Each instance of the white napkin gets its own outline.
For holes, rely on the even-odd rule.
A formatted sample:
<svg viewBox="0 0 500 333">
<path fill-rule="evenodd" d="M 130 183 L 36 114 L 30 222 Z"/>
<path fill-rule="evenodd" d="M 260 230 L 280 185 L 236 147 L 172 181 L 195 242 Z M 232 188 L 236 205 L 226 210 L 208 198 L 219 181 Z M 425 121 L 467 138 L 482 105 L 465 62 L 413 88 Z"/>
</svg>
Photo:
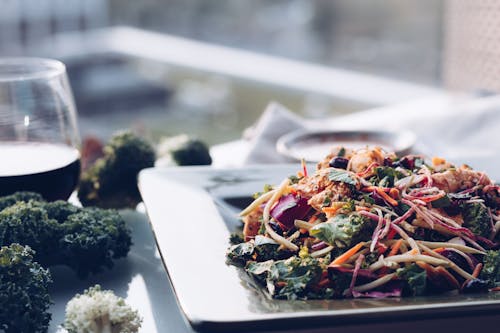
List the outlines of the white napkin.
<svg viewBox="0 0 500 333">
<path fill-rule="evenodd" d="M 477 169 L 486 171 L 495 179 L 500 180 L 500 96 L 457 102 L 453 100 L 442 101 L 431 100 L 416 102 L 390 107 L 380 108 L 322 120 L 306 120 L 298 116 L 276 102 L 270 104 L 247 136 L 248 140 L 248 150 L 243 164 L 264 163 L 277 163 L 290 161 L 285 157 L 281 156 L 276 150 L 276 142 L 279 137 L 291 131 L 302 128 L 397 129 L 411 129 L 417 136 L 416 149 L 432 156 L 436 155 L 449 159 L 457 164 L 466 163 Z"/>
</svg>

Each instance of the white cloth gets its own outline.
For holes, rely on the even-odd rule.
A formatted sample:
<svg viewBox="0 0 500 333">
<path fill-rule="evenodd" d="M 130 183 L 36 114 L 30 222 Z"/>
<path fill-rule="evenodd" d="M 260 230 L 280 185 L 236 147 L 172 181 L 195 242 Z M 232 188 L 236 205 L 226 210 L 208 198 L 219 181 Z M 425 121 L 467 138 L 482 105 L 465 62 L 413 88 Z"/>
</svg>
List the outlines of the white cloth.
<svg viewBox="0 0 500 333">
<path fill-rule="evenodd" d="M 299 128 L 388 129 L 411 129 L 417 136 L 416 149 L 428 155 L 444 157 L 458 164 L 466 163 L 479 170 L 486 171 L 493 179 L 500 180 L 500 96 L 485 98 L 465 101 L 454 98 L 449 100 L 432 101 L 428 100 L 389 107 L 380 108 L 322 120 L 305 120 L 288 110 L 280 104 L 273 102 L 266 109 L 261 117 L 247 135 L 247 141 L 239 143 L 239 151 L 244 146 L 244 155 L 240 161 L 242 165 L 261 163 L 278 163 L 290 161 L 278 154 L 275 147 L 277 139 L 282 135 Z"/>
</svg>

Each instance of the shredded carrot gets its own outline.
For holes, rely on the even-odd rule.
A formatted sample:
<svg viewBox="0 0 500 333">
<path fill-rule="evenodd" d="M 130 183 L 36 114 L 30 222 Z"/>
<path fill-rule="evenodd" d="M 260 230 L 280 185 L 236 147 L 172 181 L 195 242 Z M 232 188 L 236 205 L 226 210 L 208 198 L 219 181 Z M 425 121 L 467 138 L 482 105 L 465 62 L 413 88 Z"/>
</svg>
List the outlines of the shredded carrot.
<svg viewBox="0 0 500 333">
<path fill-rule="evenodd" d="M 475 268 L 472 274 L 472 275 L 474 278 L 478 278 L 479 275 L 483 267 L 483 264 L 482 263 L 478 263 Z"/>
<path fill-rule="evenodd" d="M 394 199 L 398 199 L 400 198 L 400 194 L 398 189 L 396 188 L 391 188 L 389 191 L 389 195 Z"/>
<path fill-rule="evenodd" d="M 305 234 L 308 233 L 308 230 L 304 228 L 300 228 L 299 231 L 301 234 Z"/>
<path fill-rule="evenodd" d="M 433 156 L 432 161 L 433 166 L 436 166 L 441 165 L 446 163 L 446 160 L 440 157 L 434 157 Z"/>
<path fill-rule="evenodd" d="M 444 251 L 446 249 L 443 247 L 438 247 L 440 248 L 433 249 L 433 251 L 439 254 L 440 253 Z"/>
<path fill-rule="evenodd" d="M 355 209 L 357 211 L 368 211 L 371 210 L 367 207 L 360 206 L 356 206 Z"/>
<path fill-rule="evenodd" d="M 403 239 L 399 239 L 393 244 L 390 252 L 388 256 L 392 256 L 397 254 L 398 253 L 400 248 L 403 241 Z"/>
<path fill-rule="evenodd" d="M 313 223 L 314 222 L 318 219 L 317 215 L 315 215 L 311 216 L 311 217 L 308 221 L 309 223 Z"/>
<path fill-rule="evenodd" d="M 411 255 L 415 255 L 419 254 L 418 249 L 415 248 L 409 251 L 410 256 Z"/>
<path fill-rule="evenodd" d="M 398 206 L 398 202 L 388 195 L 382 188 L 378 187 L 376 187 L 376 192 L 386 201 L 393 206 Z"/>
<path fill-rule="evenodd" d="M 339 265 L 346 262 L 349 258 L 358 252 L 365 244 L 365 242 L 360 242 L 344 253 L 333 260 L 330 265 Z"/>
<path fill-rule="evenodd" d="M 334 202 L 328 207 L 323 207 L 322 210 L 324 213 L 332 215 L 335 215 L 339 209 L 340 210 L 343 207 L 345 203 L 341 202 Z"/>
<path fill-rule="evenodd" d="M 427 263 L 426 263 L 422 261 L 416 261 L 415 264 L 416 264 L 421 268 L 427 271 L 428 273 L 428 271 L 432 271 L 435 269 L 432 266 Z"/>
</svg>

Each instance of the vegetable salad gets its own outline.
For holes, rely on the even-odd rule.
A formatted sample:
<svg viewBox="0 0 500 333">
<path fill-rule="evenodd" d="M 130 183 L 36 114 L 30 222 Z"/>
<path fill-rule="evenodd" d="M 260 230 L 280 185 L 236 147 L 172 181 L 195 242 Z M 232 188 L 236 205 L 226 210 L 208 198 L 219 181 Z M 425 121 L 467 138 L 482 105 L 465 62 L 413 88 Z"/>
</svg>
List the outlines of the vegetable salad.
<svg viewBox="0 0 500 333">
<path fill-rule="evenodd" d="M 426 159 L 416 155 L 399 157 L 378 147 L 353 150 L 337 146 L 317 166 L 314 172 L 309 173 L 303 162 L 301 170 L 275 186 L 266 185 L 262 193 L 257 193 L 254 200 L 241 214 L 244 225 L 241 237 L 231 236 L 232 245 L 227 252 L 228 262 L 241 267 L 260 284 L 270 297 L 278 299 L 322 299 L 352 297 L 388 297 L 413 296 L 453 291 L 465 293 L 495 291 L 500 287 L 500 187 L 492 182 L 485 173 L 476 171 L 466 165 L 456 166 L 441 158 Z"/>
</svg>

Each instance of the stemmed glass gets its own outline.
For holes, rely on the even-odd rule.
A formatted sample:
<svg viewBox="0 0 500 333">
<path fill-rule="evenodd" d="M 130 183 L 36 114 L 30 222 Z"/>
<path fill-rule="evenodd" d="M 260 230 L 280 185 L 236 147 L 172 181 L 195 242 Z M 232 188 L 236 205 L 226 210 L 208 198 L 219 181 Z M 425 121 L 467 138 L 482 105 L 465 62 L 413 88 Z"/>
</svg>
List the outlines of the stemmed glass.
<svg viewBox="0 0 500 333">
<path fill-rule="evenodd" d="M 5 195 L 20 191 L 32 191 L 40 193 L 46 200 L 67 199 L 77 186 L 80 172 L 80 155 L 79 150 L 80 140 L 77 125 L 77 116 L 73 98 L 66 74 L 66 69 L 63 63 L 53 60 L 34 58 L 0 58 L 0 195 Z"/>
</svg>

